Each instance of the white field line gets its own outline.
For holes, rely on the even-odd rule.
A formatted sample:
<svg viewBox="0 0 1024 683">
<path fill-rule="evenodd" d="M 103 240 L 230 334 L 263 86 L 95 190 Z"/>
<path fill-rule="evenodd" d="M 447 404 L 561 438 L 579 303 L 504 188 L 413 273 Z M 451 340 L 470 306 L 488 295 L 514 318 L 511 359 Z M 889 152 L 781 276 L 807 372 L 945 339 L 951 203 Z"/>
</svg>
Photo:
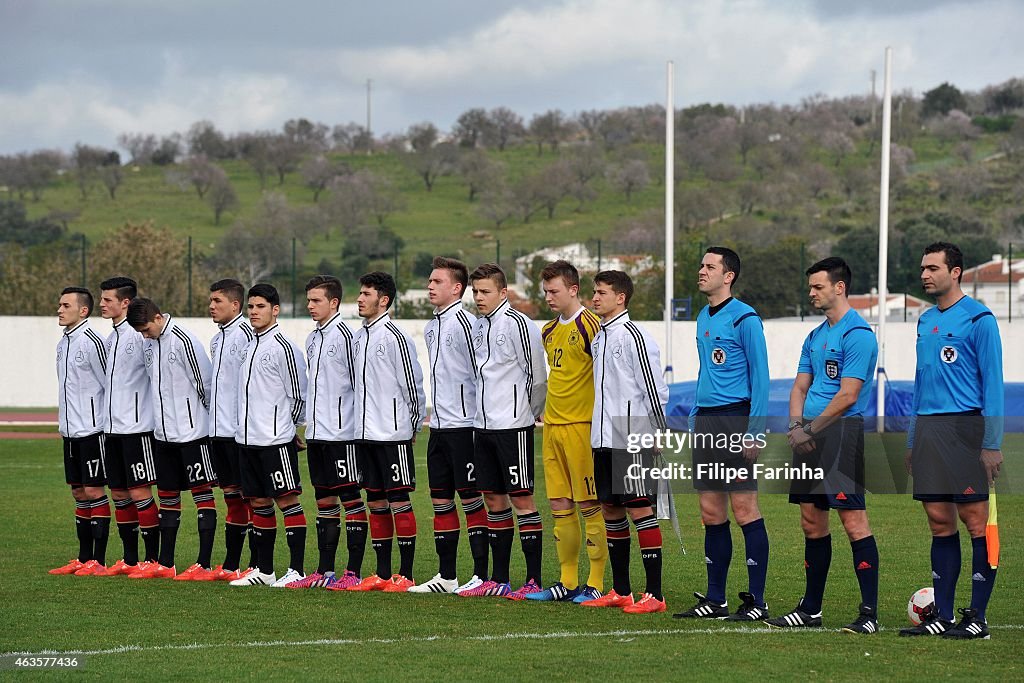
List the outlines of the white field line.
<svg viewBox="0 0 1024 683">
<path fill-rule="evenodd" d="M 575 631 L 561 631 L 545 633 L 512 633 L 458 637 L 439 635 L 393 638 L 335 639 L 254 641 L 234 643 L 204 643 L 153 645 L 125 645 L 95 650 L 44 650 L 22 651 L 0 653 L 3 657 L 33 654 L 57 656 L 96 656 L 143 652 L 208 650 L 222 648 L 247 649 L 312 646 L 355 646 L 401 644 L 413 642 L 480 642 L 612 638 L 631 638 L 647 636 L 712 635 L 765 635 L 769 636 L 828 633 L 830 629 L 783 629 L 741 626 L 733 628 L 615 630 L 595 632 Z M 1024 624 L 990 625 L 989 630 L 1024 630 Z"/>
</svg>

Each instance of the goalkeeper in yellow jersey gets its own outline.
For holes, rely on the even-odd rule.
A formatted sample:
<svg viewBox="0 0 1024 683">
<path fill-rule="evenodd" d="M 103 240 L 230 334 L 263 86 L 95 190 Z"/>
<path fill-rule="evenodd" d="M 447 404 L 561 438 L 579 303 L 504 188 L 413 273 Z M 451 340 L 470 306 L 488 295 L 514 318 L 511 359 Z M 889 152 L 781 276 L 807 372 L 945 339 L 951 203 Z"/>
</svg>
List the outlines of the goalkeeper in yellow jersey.
<svg viewBox="0 0 1024 683">
<path fill-rule="evenodd" d="M 558 260 L 548 265 L 541 273 L 546 302 L 557 317 L 542 328 L 542 338 L 549 369 L 543 436 L 543 462 L 546 487 L 554 521 L 554 534 L 560 566 L 560 580 L 542 591 L 526 596 L 531 600 L 581 603 L 601 597 L 608 553 L 605 528 L 597 498 L 590 438 L 594 399 L 593 368 L 591 341 L 598 331 L 600 323 L 596 315 L 581 305 L 579 298 L 579 273 L 568 261 Z M 579 556 L 584 537 L 589 559 L 589 576 L 583 585 L 579 580 Z M 582 529 L 576 506 L 583 517 Z"/>
</svg>

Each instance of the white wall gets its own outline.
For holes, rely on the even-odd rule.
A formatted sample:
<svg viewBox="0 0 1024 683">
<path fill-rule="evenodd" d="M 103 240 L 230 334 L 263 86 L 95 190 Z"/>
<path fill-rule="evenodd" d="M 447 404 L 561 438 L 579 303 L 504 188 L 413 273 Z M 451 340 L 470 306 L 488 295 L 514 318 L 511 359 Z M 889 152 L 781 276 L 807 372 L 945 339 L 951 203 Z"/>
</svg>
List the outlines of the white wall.
<svg viewBox="0 0 1024 683">
<path fill-rule="evenodd" d="M 55 362 L 55 349 L 62 332 L 54 317 L 0 317 L 0 349 L 4 361 L 0 367 L 0 407 L 38 407 L 55 405 L 57 393 Z M 771 377 L 794 377 L 801 345 L 806 335 L 821 318 L 805 322 L 765 321 Z M 912 380 L 914 376 L 916 327 L 915 323 L 888 323 L 885 365 L 890 379 Z M 673 328 L 673 381 L 696 380 L 698 365 L 695 343 L 695 322 L 676 322 Z M 1007 381 L 1024 381 L 1024 321 L 1010 323 L 1000 320 L 1004 352 L 1004 376 Z M 301 346 L 313 325 L 308 318 L 294 319 L 280 319 L 283 330 Z M 426 352 L 423 340 L 423 330 L 427 320 L 398 321 L 399 326 L 413 336 L 417 344 L 421 366 L 425 367 Z M 175 318 L 178 322 L 195 332 L 203 339 L 210 339 L 216 332 L 216 325 L 206 318 Z M 664 349 L 664 323 L 647 321 L 639 323 L 651 332 Z M 97 317 L 92 320 L 95 329 L 104 336 L 110 331 L 109 322 Z M 349 326 L 357 328 L 361 321 L 348 319 Z M 428 385 L 426 389 L 429 404 L 430 393 Z"/>
</svg>

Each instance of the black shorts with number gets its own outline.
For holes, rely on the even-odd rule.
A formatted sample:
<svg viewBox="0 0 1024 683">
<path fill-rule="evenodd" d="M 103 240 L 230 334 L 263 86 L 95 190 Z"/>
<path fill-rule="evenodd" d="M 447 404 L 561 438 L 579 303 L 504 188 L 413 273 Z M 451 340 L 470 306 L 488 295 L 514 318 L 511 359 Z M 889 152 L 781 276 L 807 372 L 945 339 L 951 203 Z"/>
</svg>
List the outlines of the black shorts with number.
<svg viewBox="0 0 1024 683">
<path fill-rule="evenodd" d="M 74 438 L 63 437 L 64 466 L 66 483 L 73 487 L 103 487 L 106 483 L 105 446 L 105 436 L 101 432 L 84 437 Z"/>
<path fill-rule="evenodd" d="M 356 446 L 357 460 L 362 480 L 362 487 L 369 492 L 414 491 L 416 485 L 413 447 L 411 442 L 358 442 Z"/>
<path fill-rule="evenodd" d="M 107 476 L 109 488 L 113 490 L 123 490 L 154 485 L 157 479 L 154 450 L 154 441 L 152 432 L 122 435 L 107 434 L 105 441 Z"/>
<path fill-rule="evenodd" d="M 724 474 L 731 467 L 731 472 L 744 467 L 749 473 L 752 468 L 742 454 L 742 439 L 747 433 L 750 411 L 750 402 L 741 402 L 723 406 L 698 408 L 695 418 L 692 458 L 694 488 L 699 491 L 727 492 L 734 491 L 757 491 L 757 480 L 752 476 L 747 478 L 727 480 Z"/>
<path fill-rule="evenodd" d="M 603 448 L 593 449 L 595 478 L 598 500 L 605 505 L 624 507 L 649 507 L 654 497 L 653 483 L 647 471 L 653 465 L 654 457 L 650 451 L 643 451 L 634 454 L 624 450 Z"/>
<path fill-rule="evenodd" d="M 912 453 L 913 498 L 918 501 L 965 503 L 987 500 L 989 492 L 987 473 L 980 460 L 985 428 L 985 419 L 979 410 L 962 413 L 937 415 L 917 416 Z"/>
<path fill-rule="evenodd" d="M 302 490 L 299 472 L 297 446 L 293 440 L 283 444 L 268 446 L 239 446 L 242 494 L 247 498 L 275 498 L 292 494 L 300 494 Z"/>
<path fill-rule="evenodd" d="M 534 425 L 518 429 L 500 430 L 476 430 L 474 440 L 474 460 L 479 490 L 484 493 L 491 493 L 515 495 L 531 495 L 534 490 Z"/>
<path fill-rule="evenodd" d="M 207 437 L 186 443 L 179 443 L 154 440 L 156 458 L 157 488 L 162 491 L 183 491 L 216 484 L 218 479 L 213 466 Z"/>
<path fill-rule="evenodd" d="M 314 488 L 317 498 L 336 496 L 338 490 L 346 488 L 358 488 L 360 484 L 360 472 L 357 459 L 357 450 L 355 441 L 336 442 L 318 441 L 308 441 L 306 454 L 310 477 L 310 481 Z"/>
<path fill-rule="evenodd" d="M 464 493 L 477 491 L 476 467 L 474 460 L 474 432 L 472 428 L 463 429 L 431 430 L 427 447 L 427 465 L 429 486 L 433 497 L 449 499 L 453 498 L 456 491 Z"/>
<path fill-rule="evenodd" d="M 222 488 L 241 487 L 241 467 L 238 443 L 234 439 L 220 438 L 211 438 L 209 444 L 214 470 L 217 476 L 218 485 Z"/>
<path fill-rule="evenodd" d="M 815 448 L 810 454 L 793 454 L 792 467 L 801 469 L 804 464 L 811 470 L 820 468 L 823 478 L 791 479 L 789 502 L 794 504 L 809 503 L 822 510 L 837 509 L 860 510 L 866 509 L 864 486 L 864 422 L 862 417 L 843 417 L 813 437 Z"/>
</svg>

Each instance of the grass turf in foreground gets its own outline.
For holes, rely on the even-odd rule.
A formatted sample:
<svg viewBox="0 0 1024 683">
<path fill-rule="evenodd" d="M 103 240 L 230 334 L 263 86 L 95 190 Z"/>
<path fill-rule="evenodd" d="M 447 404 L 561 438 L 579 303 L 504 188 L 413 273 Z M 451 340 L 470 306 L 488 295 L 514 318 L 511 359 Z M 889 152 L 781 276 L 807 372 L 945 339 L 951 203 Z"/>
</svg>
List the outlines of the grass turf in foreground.
<svg viewBox="0 0 1024 683">
<path fill-rule="evenodd" d="M 797 677 L 843 680 L 919 678 L 922 672 L 1021 678 L 1024 674 L 1018 653 L 1024 631 L 1021 593 L 1022 497 L 1001 495 L 1002 564 L 989 616 L 994 638 L 986 642 L 953 642 L 937 639 L 897 639 L 895 630 L 906 623 L 905 606 L 911 592 L 929 583 L 927 526 L 918 505 L 905 496 L 871 496 L 869 512 L 881 553 L 880 618 L 885 631 L 868 638 L 835 632 L 855 616 L 858 596 L 848 544 L 833 516 L 834 559 L 824 606 L 826 631 L 769 631 L 766 627 L 672 620 L 667 614 L 633 617 L 609 610 L 587 610 L 574 605 L 513 603 L 493 599 L 232 588 L 225 585 L 48 576 L 44 570 L 66 561 L 76 548 L 58 441 L 0 442 L 0 493 L 8 502 L 0 560 L 5 619 L 0 651 L 87 651 L 85 674 L 110 678 L 156 671 L 173 680 L 214 674 L 220 678 L 286 680 L 333 674 L 344 679 L 526 679 L 545 675 L 571 680 L 632 676 L 720 678 L 752 677 L 785 680 Z M 774 615 L 792 608 L 803 589 L 803 544 L 796 510 L 779 494 L 761 500 L 772 544 L 768 599 Z M 670 613 L 691 606 L 691 592 L 705 586 L 701 531 L 695 495 L 676 496 L 688 552 L 682 555 L 670 526 L 664 522 L 666 594 Z M 420 516 L 416 577 L 422 581 L 436 573 L 425 482 L 425 434 L 416 441 L 421 488 L 413 498 Z M 196 551 L 193 509 L 186 496 L 178 552 L 179 570 L 190 564 Z M 734 554 L 729 596 L 746 587 L 741 535 L 733 524 Z M 545 580 L 555 580 L 558 572 L 547 505 L 540 504 L 545 516 Z M 307 570 L 316 562 L 313 498 L 308 492 L 302 499 L 310 524 Z M 962 571 L 957 605 L 968 604 L 969 571 Z M 633 589 L 642 589 L 642 571 L 634 542 Z M 517 543 L 513 556 L 512 577 L 522 580 L 523 566 Z M 112 530 L 108 559 L 120 556 L 120 541 Z M 276 553 L 280 570 L 287 555 L 282 534 Z M 470 567 L 467 549 L 460 554 L 460 579 Z M 219 530 L 214 560 L 222 556 L 222 537 Z M 364 571 L 375 566 L 369 547 Z"/>
</svg>

